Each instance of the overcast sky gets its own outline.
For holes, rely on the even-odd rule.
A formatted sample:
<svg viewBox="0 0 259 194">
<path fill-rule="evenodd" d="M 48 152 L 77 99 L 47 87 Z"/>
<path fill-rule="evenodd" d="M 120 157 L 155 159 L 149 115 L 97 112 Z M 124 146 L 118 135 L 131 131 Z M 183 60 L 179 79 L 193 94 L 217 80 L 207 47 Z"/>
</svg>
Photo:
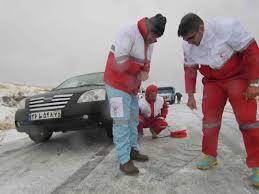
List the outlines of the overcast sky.
<svg viewBox="0 0 259 194">
<path fill-rule="evenodd" d="M 216 0 L 212 1 L 204 0 L 182 0 L 178 1 L 168 0 L 97 0 L 93 1 L 85 0 L 0 0 L 0 81 L 5 82 L 13 82 L 22 84 L 48 86 L 54 86 L 72 76 L 99 71 L 104 71 L 106 59 L 116 32 L 123 26 L 134 23 L 138 20 L 145 16 L 150 17 L 157 13 L 161 13 L 166 16 L 168 21 L 164 35 L 156 44 L 153 52 L 150 77 L 147 83 L 158 83 L 173 85 L 180 91 L 184 90 L 183 68 L 182 63 L 183 59 L 182 54 L 181 40 L 177 36 L 177 30 L 179 22 L 183 15 L 189 12 L 193 12 L 199 14 L 202 18 L 217 17 L 238 17 L 249 31 L 254 35 L 256 40 L 259 41 L 259 4 L 258 0 Z"/>
</svg>

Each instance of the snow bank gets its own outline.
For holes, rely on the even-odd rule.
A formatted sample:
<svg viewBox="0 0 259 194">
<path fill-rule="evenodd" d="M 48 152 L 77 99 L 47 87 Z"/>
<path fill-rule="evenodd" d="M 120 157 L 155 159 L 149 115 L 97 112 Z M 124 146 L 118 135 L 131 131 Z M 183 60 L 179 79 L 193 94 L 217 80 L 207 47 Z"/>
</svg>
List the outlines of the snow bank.
<svg viewBox="0 0 259 194">
<path fill-rule="evenodd" d="M 47 92 L 52 88 L 48 87 L 39 87 L 22 85 L 9 83 L 1 83 L 0 81 L 0 130 L 2 130 L 14 128 L 14 116 L 17 109 L 17 105 L 21 99 L 30 96 Z"/>
</svg>

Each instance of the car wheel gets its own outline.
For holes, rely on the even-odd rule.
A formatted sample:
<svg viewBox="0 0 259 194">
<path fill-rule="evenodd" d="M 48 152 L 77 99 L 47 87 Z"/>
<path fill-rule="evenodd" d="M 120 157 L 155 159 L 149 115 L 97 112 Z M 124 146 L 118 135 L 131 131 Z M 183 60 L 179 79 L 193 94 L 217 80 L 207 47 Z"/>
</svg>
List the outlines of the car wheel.
<svg viewBox="0 0 259 194">
<path fill-rule="evenodd" d="M 175 97 L 170 101 L 170 105 L 171 105 L 175 103 Z"/>
<path fill-rule="evenodd" d="M 113 125 L 112 122 L 106 122 L 104 125 L 104 127 L 106 131 L 107 136 L 112 139 L 113 137 L 112 129 Z"/>
<path fill-rule="evenodd" d="M 48 131 L 38 130 L 40 131 L 35 132 L 37 131 L 31 132 L 28 134 L 31 140 L 32 140 L 36 143 L 45 142 L 50 139 L 53 133 L 52 131 Z"/>
</svg>

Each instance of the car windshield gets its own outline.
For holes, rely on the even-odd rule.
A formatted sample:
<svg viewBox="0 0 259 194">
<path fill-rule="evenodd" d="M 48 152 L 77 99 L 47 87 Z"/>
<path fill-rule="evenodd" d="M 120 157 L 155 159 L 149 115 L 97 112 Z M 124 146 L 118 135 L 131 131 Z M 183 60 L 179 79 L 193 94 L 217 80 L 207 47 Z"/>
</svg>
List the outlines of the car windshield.
<svg viewBox="0 0 259 194">
<path fill-rule="evenodd" d="M 54 89 L 56 90 L 68 88 L 73 88 L 85 86 L 90 85 L 104 85 L 103 78 L 103 73 L 93 73 L 91 74 L 87 74 L 74 77 L 71 78 L 65 81 L 57 87 Z"/>
<path fill-rule="evenodd" d="M 171 88 L 158 88 L 158 93 L 161 94 L 168 93 L 172 93 L 173 91 L 173 89 Z"/>
</svg>

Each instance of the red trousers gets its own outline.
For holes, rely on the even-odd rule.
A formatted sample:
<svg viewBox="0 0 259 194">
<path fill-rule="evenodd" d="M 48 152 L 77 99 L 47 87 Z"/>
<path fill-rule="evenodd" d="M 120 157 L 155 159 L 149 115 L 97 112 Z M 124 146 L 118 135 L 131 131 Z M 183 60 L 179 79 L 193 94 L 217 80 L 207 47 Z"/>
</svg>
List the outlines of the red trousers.
<svg viewBox="0 0 259 194">
<path fill-rule="evenodd" d="M 143 128 L 150 128 L 154 130 L 156 134 L 158 134 L 167 127 L 168 124 L 167 123 L 164 119 L 159 119 L 155 118 L 149 119 L 144 118 L 142 115 L 139 115 L 139 119 L 138 132 L 142 134 L 143 134 Z"/>
<path fill-rule="evenodd" d="M 259 167 L 259 121 L 256 120 L 257 104 L 255 99 L 246 102 L 245 96 L 245 92 L 248 85 L 248 80 L 220 80 L 212 82 L 204 82 L 203 97 L 202 103 L 203 119 L 203 131 L 202 152 L 205 154 L 217 157 L 218 136 L 221 124 L 222 114 L 227 100 L 228 98 L 232 107 L 241 132 L 242 133 L 246 151 L 247 155 L 246 162 L 249 168 Z"/>
</svg>

